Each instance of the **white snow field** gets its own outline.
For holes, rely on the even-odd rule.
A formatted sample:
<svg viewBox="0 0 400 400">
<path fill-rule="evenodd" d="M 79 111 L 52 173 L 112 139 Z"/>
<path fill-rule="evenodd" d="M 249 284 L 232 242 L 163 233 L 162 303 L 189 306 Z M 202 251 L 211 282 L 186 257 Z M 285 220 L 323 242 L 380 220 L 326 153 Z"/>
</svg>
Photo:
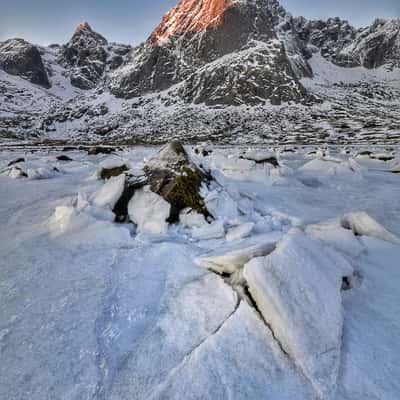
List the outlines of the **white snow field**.
<svg viewBox="0 0 400 400">
<path fill-rule="evenodd" d="M 135 147 L 119 151 L 116 155 L 87 155 L 86 151 L 71 150 L 63 153 L 55 148 L 14 148 L 3 146 L 0 155 L 0 400 L 128 399 L 375 400 L 399 400 L 400 394 L 400 176 L 397 172 L 400 158 L 400 149 L 371 147 L 363 148 L 267 148 L 209 147 L 207 156 L 186 147 L 193 161 L 210 172 L 213 180 L 201 190 L 210 214 L 208 220 L 191 210 L 182 210 L 179 224 L 168 224 L 169 204 L 146 187 L 137 191 L 127 206 L 131 222 L 115 223 L 113 209 L 124 189 L 123 174 L 105 182 L 99 179 L 98 168 L 120 166 L 119 159 L 137 173 L 159 148 Z M 260 161 L 273 156 L 280 162 L 278 167 Z M 60 154 L 67 155 L 72 161 L 58 161 Z M 8 167 L 10 161 L 24 159 Z"/>
</svg>

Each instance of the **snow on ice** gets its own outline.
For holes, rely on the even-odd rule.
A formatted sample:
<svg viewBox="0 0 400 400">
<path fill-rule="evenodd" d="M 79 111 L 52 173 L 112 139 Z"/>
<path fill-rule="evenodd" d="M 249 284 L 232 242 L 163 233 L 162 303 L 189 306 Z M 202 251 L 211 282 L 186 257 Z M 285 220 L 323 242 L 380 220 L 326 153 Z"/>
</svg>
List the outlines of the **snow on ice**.
<svg viewBox="0 0 400 400">
<path fill-rule="evenodd" d="M 399 149 L 392 149 L 393 160 L 385 162 L 368 157 L 356 157 L 363 150 L 357 147 L 322 149 L 299 147 L 289 152 L 276 148 L 210 147 L 206 156 L 188 149 L 192 159 L 213 177 L 201 190 L 209 215 L 204 216 L 191 209 L 181 210 L 177 224 L 168 223 L 171 205 L 148 187 L 136 188 L 128 206 L 128 219 L 123 223 L 115 222 L 114 208 L 123 193 L 130 175 L 141 176 L 146 160 L 157 152 L 157 148 L 135 147 L 118 151 L 115 156 L 91 155 L 79 150 L 68 152 L 71 162 L 57 162 L 60 151 L 50 147 L 31 153 L 28 148 L 3 148 L 0 154 L 0 299 L 0 399 L 82 398 L 115 399 L 195 399 L 214 398 L 290 400 L 338 400 L 397 399 L 400 391 L 399 341 L 400 213 L 398 202 L 400 195 L 399 175 L 390 172 L 399 160 Z M 101 168 L 127 166 L 127 171 L 103 181 L 97 173 Z M 387 154 L 386 149 L 370 146 L 371 154 Z M 266 157 L 277 160 L 276 166 L 264 161 Z M 8 166 L 11 161 L 23 158 L 21 162 Z"/>
</svg>

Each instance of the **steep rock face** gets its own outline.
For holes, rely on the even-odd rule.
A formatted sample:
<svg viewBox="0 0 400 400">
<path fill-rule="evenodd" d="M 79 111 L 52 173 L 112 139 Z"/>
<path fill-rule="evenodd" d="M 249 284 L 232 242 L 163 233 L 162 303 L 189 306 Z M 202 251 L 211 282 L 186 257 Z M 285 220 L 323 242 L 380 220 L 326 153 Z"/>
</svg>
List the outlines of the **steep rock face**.
<svg viewBox="0 0 400 400">
<path fill-rule="evenodd" d="M 131 47 L 124 45 L 109 44 L 107 40 L 101 35 L 93 30 L 87 22 L 79 24 L 69 42 L 62 48 L 60 60 L 62 63 L 71 69 L 71 84 L 83 90 L 91 89 L 97 86 L 107 71 L 116 69 L 124 62 L 126 54 L 130 51 Z"/>
<path fill-rule="evenodd" d="M 349 59 L 346 59 L 340 55 L 343 48 L 347 46 L 355 40 L 357 33 L 356 29 L 347 22 L 338 18 L 331 18 L 326 21 L 317 20 L 313 21 L 309 21 L 302 17 L 294 18 L 295 29 L 300 39 L 308 50 L 305 55 L 310 57 L 313 52 L 320 51 L 322 56 L 330 61 L 343 66 L 352 66 L 353 62 Z"/>
<path fill-rule="evenodd" d="M 343 57 L 350 54 L 355 63 L 370 69 L 379 67 L 383 65 L 388 65 L 392 67 L 400 67 L 400 19 L 382 20 L 377 19 L 371 26 L 361 30 L 355 41 L 342 50 Z"/>
<path fill-rule="evenodd" d="M 331 18 L 326 21 L 309 21 L 302 17 L 294 19 L 295 25 L 295 29 L 306 50 L 305 55 L 320 51 L 323 57 L 336 64 L 345 67 L 349 67 L 362 66 L 370 69 L 379 67 L 383 65 L 387 65 L 391 67 L 399 66 L 400 54 L 400 19 L 386 20 L 377 20 L 370 26 L 364 29 L 357 30 L 346 21 L 336 18 Z"/>
<path fill-rule="evenodd" d="M 78 25 L 77 29 L 68 43 L 63 48 L 62 54 L 67 64 L 73 68 L 71 76 L 71 83 L 75 86 L 82 89 L 90 89 L 94 88 L 102 76 L 105 69 L 107 54 L 104 48 L 107 44 L 107 40 L 102 36 L 92 30 L 87 22 Z"/>
<path fill-rule="evenodd" d="M 211 27 L 215 28 L 223 24 L 223 16 L 226 11 L 233 6 L 233 0 L 217 0 L 211 1 L 207 0 L 203 1 L 191 0 L 186 1 L 182 1 L 165 15 L 160 23 L 151 36 L 151 44 L 156 45 L 172 36 L 196 32 Z"/>
<path fill-rule="evenodd" d="M 273 17 L 268 0 L 204 0 L 197 2 L 190 0 L 182 0 L 179 5 L 170 11 L 152 34 L 147 42 L 136 50 L 130 62 L 117 72 L 110 81 L 110 87 L 113 93 L 121 97 L 136 97 L 148 92 L 164 90 L 177 83 L 183 83 L 177 93 L 189 102 L 193 101 L 211 104 L 223 104 L 262 103 L 272 98 L 275 104 L 285 101 L 294 100 L 298 101 L 305 95 L 305 91 L 295 77 L 290 63 L 283 48 L 276 51 L 277 36 L 274 28 Z M 210 97 L 211 86 L 223 93 Z"/>
<path fill-rule="evenodd" d="M 46 71 L 38 48 L 22 39 L 11 39 L 4 42 L 0 43 L 0 69 L 1 69 L 10 74 L 19 76 L 35 84 L 42 86 L 46 88 L 50 87 L 48 76 Z"/>
</svg>

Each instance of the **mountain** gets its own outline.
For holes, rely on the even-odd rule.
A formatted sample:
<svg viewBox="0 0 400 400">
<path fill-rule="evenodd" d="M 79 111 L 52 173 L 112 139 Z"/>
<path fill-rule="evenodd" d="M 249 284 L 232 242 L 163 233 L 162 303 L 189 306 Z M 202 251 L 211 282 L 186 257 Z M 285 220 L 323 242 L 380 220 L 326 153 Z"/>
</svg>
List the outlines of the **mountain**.
<svg viewBox="0 0 400 400">
<path fill-rule="evenodd" d="M 49 79 L 42 60 L 39 50 L 34 46 L 22 39 L 10 39 L 0 44 L 0 69 L 8 73 L 8 74 L 20 76 L 32 83 L 48 88 L 50 87 Z"/>
<path fill-rule="evenodd" d="M 375 20 L 373 24 L 366 28 L 357 30 L 346 21 L 341 20 L 338 18 L 331 18 L 326 21 L 308 21 L 303 17 L 295 19 L 296 30 L 305 47 L 308 48 L 309 53 L 313 53 L 320 52 L 323 57 L 340 66 L 349 67 L 361 66 L 371 69 L 386 65 L 389 67 L 399 67 L 400 59 L 400 19 L 386 20 Z"/>
<path fill-rule="evenodd" d="M 175 138 L 190 140 L 212 140 L 220 142 L 297 143 L 323 142 L 342 143 L 372 141 L 396 143 L 400 137 L 400 71 L 400 20 L 377 20 L 369 27 L 357 29 L 339 18 L 312 21 L 291 15 L 275 0 L 182 0 L 169 11 L 144 43 L 134 48 L 128 45 L 111 43 L 86 22 L 79 24 L 69 41 L 65 45 L 35 46 L 21 39 L 13 39 L 0 44 L 0 137 L 143 142 L 157 142 Z"/>
<path fill-rule="evenodd" d="M 124 57 L 130 50 L 130 46 L 116 45 L 109 44 L 107 40 L 101 35 L 93 30 L 87 22 L 83 22 L 78 25 L 72 37 L 67 44 L 62 47 L 60 58 L 60 62 L 71 69 L 71 84 L 76 87 L 86 90 L 95 88 L 101 81 L 108 67 L 111 71 L 117 68 L 124 62 Z"/>
<path fill-rule="evenodd" d="M 288 101 L 302 101 L 306 96 L 306 92 L 294 74 L 284 49 L 275 32 L 269 0 L 250 1 L 216 0 L 183 0 L 167 14 L 145 43 L 137 49 L 128 65 L 112 77 L 110 85 L 111 91 L 118 96 L 126 98 L 135 97 L 154 91 L 165 90 L 178 83 L 182 83 L 176 93 L 187 102 L 202 103 L 210 105 L 220 104 L 231 105 L 264 103 L 268 99 L 273 105 Z"/>
</svg>

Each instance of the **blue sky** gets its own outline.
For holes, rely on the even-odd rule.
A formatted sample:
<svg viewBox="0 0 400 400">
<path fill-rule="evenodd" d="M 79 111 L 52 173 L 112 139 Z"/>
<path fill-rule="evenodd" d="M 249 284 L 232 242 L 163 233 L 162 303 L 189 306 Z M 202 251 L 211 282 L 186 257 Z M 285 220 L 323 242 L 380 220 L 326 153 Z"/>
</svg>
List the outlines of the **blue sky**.
<svg viewBox="0 0 400 400">
<path fill-rule="evenodd" d="M 77 24 L 82 21 L 88 21 L 92 27 L 111 41 L 137 44 L 146 39 L 166 11 L 176 4 L 178 0 L 85 0 L 54 1 L 48 0 L 0 0 L 0 40 L 12 37 L 20 37 L 37 44 L 63 43 L 68 40 Z M 348 20 L 356 26 L 363 26 L 369 24 L 375 17 L 400 17 L 400 0 L 337 0 L 333 1 L 319 0 L 281 0 L 282 5 L 294 15 L 303 15 L 309 18 L 326 18 L 330 16 L 339 16 Z"/>
</svg>

